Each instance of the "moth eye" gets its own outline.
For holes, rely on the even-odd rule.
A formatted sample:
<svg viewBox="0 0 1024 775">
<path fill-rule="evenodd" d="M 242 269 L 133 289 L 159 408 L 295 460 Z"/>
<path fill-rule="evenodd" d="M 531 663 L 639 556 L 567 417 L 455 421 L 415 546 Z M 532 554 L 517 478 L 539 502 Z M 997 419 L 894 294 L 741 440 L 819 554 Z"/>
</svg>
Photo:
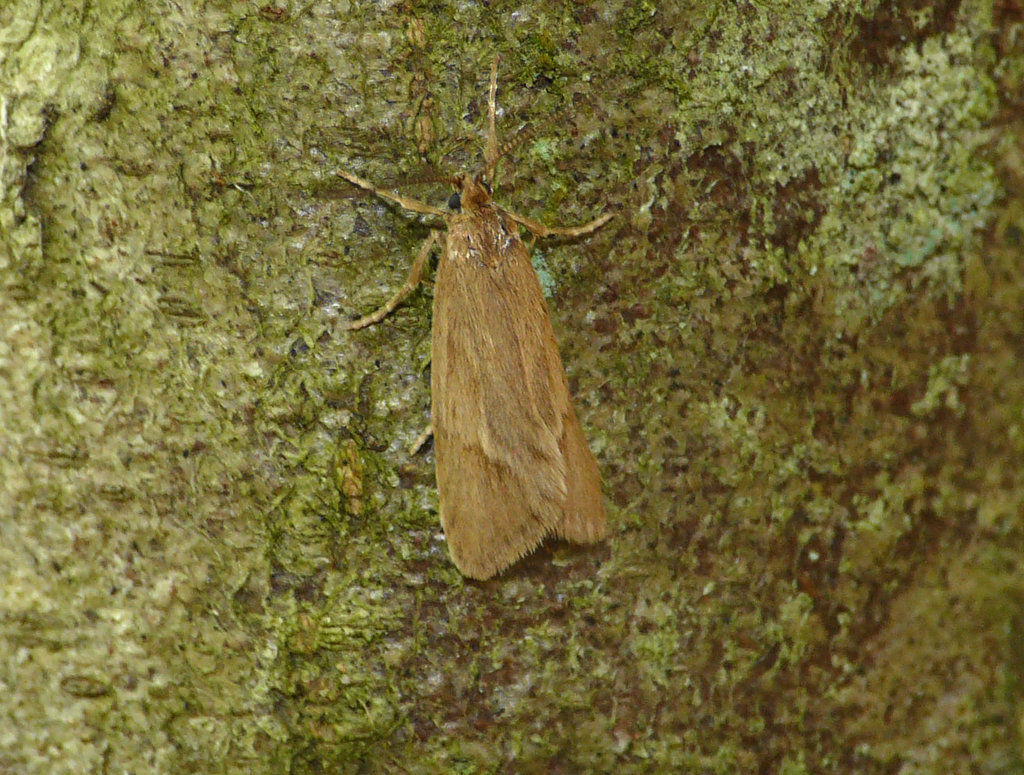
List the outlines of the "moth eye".
<svg viewBox="0 0 1024 775">
<path fill-rule="evenodd" d="M 455 212 L 461 212 L 461 199 L 459 193 L 453 193 L 447 201 L 447 205 L 449 209 Z"/>
<path fill-rule="evenodd" d="M 485 179 L 481 181 L 483 186 L 486 190 L 489 195 L 492 194 L 492 189 L 490 183 Z"/>
</svg>

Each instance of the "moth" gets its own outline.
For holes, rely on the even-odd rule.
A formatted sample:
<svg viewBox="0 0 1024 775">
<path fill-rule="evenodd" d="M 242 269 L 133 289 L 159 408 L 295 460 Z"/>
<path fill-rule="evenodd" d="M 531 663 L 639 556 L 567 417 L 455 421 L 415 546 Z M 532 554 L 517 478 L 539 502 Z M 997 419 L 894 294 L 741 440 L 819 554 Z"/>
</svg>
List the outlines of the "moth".
<svg viewBox="0 0 1024 775">
<path fill-rule="evenodd" d="M 491 67 L 488 133 L 484 167 L 475 175 L 459 174 L 450 179 L 455 191 L 447 203 L 451 212 L 384 190 L 354 174 L 339 170 L 340 177 L 408 210 L 442 219 L 447 230 L 433 229 L 416 258 L 404 286 L 378 310 L 348 324 L 349 329 L 361 329 L 384 319 L 420 284 L 432 246 L 440 243 L 441 253 L 434 284 L 431 369 L 432 421 L 441 520 L 452 560 L 462 574 L 481 581 L 501 572 L 552 536 L 579 543 L 593 543 L 606 537 L 606 518 L 597 463 L 588 446 L 574 408 L 541 286 L 519 231 L 521 225 L 536 237 L 589 235 L 612 218 L 608 213 L 580 227 L 550 227 L 497 206 L 492 200 L 490 183 L 501 155 L 495 130 L 497 57 Z"/>
</svg>

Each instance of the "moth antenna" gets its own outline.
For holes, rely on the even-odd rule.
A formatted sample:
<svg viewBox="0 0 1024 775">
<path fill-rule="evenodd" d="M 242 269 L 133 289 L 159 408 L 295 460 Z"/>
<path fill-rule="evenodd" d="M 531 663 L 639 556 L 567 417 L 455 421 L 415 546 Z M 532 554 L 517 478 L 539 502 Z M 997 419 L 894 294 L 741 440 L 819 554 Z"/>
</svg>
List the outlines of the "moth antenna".
<svg viewBox="0 0 1024 775">
<path fill-rule="evenodd" d="M 484 169 L 485 173 L 488 178 L 493 178 L 496 167 L 498 162 L 525 142 L 535 136 L 538 130 L 549 122 L 545 121 L 542 125 L 527 125 L 523 127 L 510 139 L 501 144 L 501 146 L 495 150 L 493 158 L 488 160 Z M 565 112 L 563 109 L 559 114 Z"/>
<path fill-rule="evenodd" d="M 450 149 L 441 154 L 440 158 L 440 162 L 442 165 L 446 164 L 448 159 L 462 146 L 466 144 L 466 139 L 462 138 L 452 142 Z"/>
<path fill-rule="evenodd" d="M 496 53 L 492 61 L 488 108 L 489 116 L 489 127 L 485 157 L 485 169 L 492 173 L 500 156 L 496 131 L 496 101 L 497 79 L 498 56 Z"/>
<path fill-rule="evenodd" d="M 438 184 L 442 183 L 447 184 L 450 180 L 450 175 L 446 175 L 436 170 L 431 170 L 399 182 L 391 183 L 392 187 L 405 186 L 434 184 Z"/>
<path fill-rule="evenodd" d="M 495 171 L 498 162 L 526 142 L 534 138 L 540 130 L 570 114 L 574 110 L 574 106 L 570 103 L 539 123 L 526 125 L 516 132 L 514 136 L 495 149 L 493 158 L 488 156 L 484 170 L 485 175 L 493 181 Z M 488 154 L 492 153 L 490 139 L 488 145 Z"/>
</svg>

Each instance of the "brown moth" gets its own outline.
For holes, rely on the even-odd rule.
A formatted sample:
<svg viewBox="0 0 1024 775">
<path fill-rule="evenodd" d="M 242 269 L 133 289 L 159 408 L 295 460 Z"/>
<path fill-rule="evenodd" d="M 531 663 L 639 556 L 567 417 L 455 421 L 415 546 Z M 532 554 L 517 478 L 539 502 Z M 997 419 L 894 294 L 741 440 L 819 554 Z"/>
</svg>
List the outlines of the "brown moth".
<svg viewBox="0 0 1024 775">
<path fill-rule="evenodd" d="M 426 260 L 435 241 L 443 247 L 434 285 L 431 379 L 433 427 L 441 519 L 452 559 L 462 575 L 487 580 L 536 548 L 549 535 L 584 544 L 599 541 L 607 534 L 599 471 L 574 410 L 545 300 L 527 248 L 518 234 L 521 225 L 538 238 L 553 235 L 580 236 L 594 231 L 610 219 L 610 213 L 580 227 L 552 228 L 494 205 L 488 182 L 500 157 L 495 128 L 497 58 L 491 69 L 488 137 L 483 170 L 474 176 L 458 175 L 451 180 L 457 193 L 448 201 L 453 213 L 380 189 L 354 174 L 339 170 L 340 177 L 408 210 L 442 218 L 448 231 L 434 230 L 419 253 L 402 288 L 378 310 L 348 325 L 356 330 L 383 320 L 421 282 Z"/>
</svg>

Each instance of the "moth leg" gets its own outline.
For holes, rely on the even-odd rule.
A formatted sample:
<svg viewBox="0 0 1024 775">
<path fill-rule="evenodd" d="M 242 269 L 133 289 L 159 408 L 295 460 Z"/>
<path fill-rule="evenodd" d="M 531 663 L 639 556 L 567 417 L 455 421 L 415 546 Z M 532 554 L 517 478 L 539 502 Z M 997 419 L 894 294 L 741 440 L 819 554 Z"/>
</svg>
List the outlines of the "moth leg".
<svg viewBox="0 0 1024 775">
<path fill-rule="evenodd" d="M 360 329 L 379 322 L 392 312 L 421 282 L 425 266 L 430 250 L 439 237 L 439 231 L 432 230 L 430 236 L 421 249 L 410 270 L 407 280 L 388 302 L 375 311 L 354 321 L 349 322 L 346 326 L 348 330 Z"/>
<path fill-rule="evenodd" d="M 613 217 L 611 213 L 607 213 L 589 223 L 575 227 L 548 227 L 528 217 L 505 211 L 508 216 L 538 237 L 542 238 L 553 235 L 558 235 L 574 237 L 589 234 L 603 225 Z"/>
<path fill-rule="evenodd" d="M 338 170 L 336 174 L 355 185 L 371 192 L 380 197 L 394 202 L 408 210 L 422 214 L 439 216 L 445 218 L 446 212 L 420 201 L 382 190 L 366 180 L 343 170 Z"/>
<path fill-rule="evenodd" d="M 424 446 L 433 434 L 433 426 L 431 424 L 421 433 L 409 448 L 409 454 L 414 455 L 418 453 L 420 449 Z"/>
</svg>

